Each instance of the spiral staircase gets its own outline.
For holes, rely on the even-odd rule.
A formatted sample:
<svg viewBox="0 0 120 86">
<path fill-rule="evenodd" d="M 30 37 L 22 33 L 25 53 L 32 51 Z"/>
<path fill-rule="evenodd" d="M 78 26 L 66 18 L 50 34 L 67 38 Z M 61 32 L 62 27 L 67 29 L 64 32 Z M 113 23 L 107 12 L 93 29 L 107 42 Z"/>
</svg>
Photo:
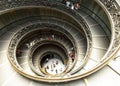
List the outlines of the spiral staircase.
<svg viewBox="0 0 120 86">
<path fill-rule="evenodd" d="M 120 4 L 119 0 L 67 0 L 70 2 L 70 6 L 68 6 L 60 0 L 2 0 L 0 3 L 0 86 L 50 86 L 84 86 L 120 86 L 120 71 L 119 67 L 120 63 L 120 55 L 119 51 L 120 45 L 120 31 L 119 33 L 120 27 Z M 72 9 L 71 6 L 76 3 L 80 3 L 80 7 L 77 9 Z"/>
</svg>

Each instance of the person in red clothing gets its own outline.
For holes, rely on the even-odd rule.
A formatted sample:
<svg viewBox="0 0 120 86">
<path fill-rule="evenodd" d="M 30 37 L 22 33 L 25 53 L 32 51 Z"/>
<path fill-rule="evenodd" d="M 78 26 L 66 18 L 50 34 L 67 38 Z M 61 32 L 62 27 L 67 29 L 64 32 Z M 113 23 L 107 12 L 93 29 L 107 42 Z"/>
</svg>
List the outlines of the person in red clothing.
<svg viewBox="0 0 120 86">
<path fill-rule="evenodd" d="M 52 37 L 50 36 L 48 36 L 48 40 L 52 40 Z"/>
<path fill-rule="evenodd" d="M 79 3 L 75 3 L 77 4 L 74 4 L 74 7 L 77 11 L 80 7 L 80 4 Z"/>
<path fill-rule="evenodd" d="M 70 53 L 70 57 L 72 58 L 72 63 L 74 61 L 75 57 L 76 56 L 72 53 Z"/>
</svg>

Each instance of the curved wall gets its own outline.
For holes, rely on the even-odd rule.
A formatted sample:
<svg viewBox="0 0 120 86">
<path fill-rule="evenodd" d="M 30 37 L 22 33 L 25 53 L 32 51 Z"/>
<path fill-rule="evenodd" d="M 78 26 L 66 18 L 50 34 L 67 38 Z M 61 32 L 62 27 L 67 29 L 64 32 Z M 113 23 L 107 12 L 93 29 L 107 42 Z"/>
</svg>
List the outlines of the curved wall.
<svg viewBox="0 0 120 86">
<path fill-rule="evenodd" d="M 110 29 L 111 31 L 111 25 L 110 21 L 112 20 L 109 19 L 107 14 L 100 5 L 96 2 L 98 0 L 79 0 L 79 4 L 80 2 L 81 6 L 84 6 L 80 9 L 82 10 L 88 14 L 92 17 L 100 24 L 101 24 L 107 34 L 110 36 L 111 32 Z"/>
</svg>

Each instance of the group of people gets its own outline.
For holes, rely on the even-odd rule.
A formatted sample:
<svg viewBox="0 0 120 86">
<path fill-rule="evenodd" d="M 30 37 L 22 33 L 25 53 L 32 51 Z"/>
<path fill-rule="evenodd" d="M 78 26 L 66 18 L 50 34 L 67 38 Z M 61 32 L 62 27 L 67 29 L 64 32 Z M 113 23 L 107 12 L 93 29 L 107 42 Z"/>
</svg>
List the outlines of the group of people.
<svg viewBox="0 0 120 86">
<path fill-rule="evenodd" d="M 59 64 L 59 61 L 57 60 L 54 61 L 53 60 L 51 64 L 47 64 L 45 68 L 46 71 L 51 73 L 52 74 L 56 74 L 54 73 L 58 74 L 58 72 L 62 72 L 62 68 L 59 69 L 57 65 Z M 49 59 L 47 57 L 47 62 L 49 62 Z"/>
<path fill-rule="evenodd" d="M 74 9 L 77 10 L 80 8 L 80 4 L 78 3 L 73 3 L 69 1 L 65 0 L 64 0 L 61 2 L 67 6 L 67 7 L 72 9 L 73 11 Z"/>
<path fill-rule="evenodd" d="M 38 42 L 44 38 L 44 36 L 43 38 L 41 34 L 40 38 L 32 40 L 31 42 L 27 43 L 26 44 L 27 48 L 31 48 L 29 47 L 33 46 Z M 48 38 L 46 39 L 51 40 L 55 38 L 55 35 L 53 34 L 48 36 L 44 39 Z"/>
<path fill-rule="evenodd" d="M 28 48 L 32 47 L 33 46 L 37 43 L 41 41 L 42 40 L 50 40 L 48 41 L 53 40 L 58 36 L 58 37 L 61 41 L 62 42 L 64 38 L 65 35 L 64 34 L 58 35 L 52 34 L 54 33 L 50 34 L 46 34 L 44 35 L 40 33 L 39 37 L 35 38 L 31 41 L 30 41 L 25 44 L 27 47 Z"/>
</svg>

